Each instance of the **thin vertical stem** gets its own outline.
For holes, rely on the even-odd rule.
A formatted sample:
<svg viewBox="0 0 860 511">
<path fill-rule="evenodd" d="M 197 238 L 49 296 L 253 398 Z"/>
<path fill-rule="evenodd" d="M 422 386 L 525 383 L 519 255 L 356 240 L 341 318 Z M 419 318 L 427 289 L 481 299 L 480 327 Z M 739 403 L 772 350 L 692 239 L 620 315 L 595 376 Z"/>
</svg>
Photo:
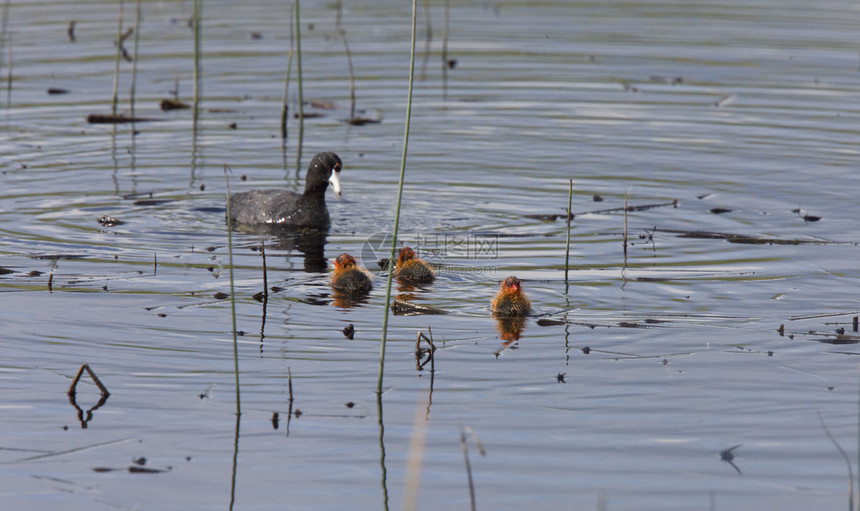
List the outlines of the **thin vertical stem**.
<svg viewBox="0 0 860 511">
<path fill-rule="evenodd" d="M 7 49 L 6 45 L 8 44 L 8 65 L 6 81 L 6 106 L 8 109 L 11 105 L 12 75 L 12 34 L 8 29 L 8 20 L 9 16 L 10 0 L 5 0 L 3 4 L 2 13 L 2 20 L 0 20 L 0 68 L 2 70 Z"/>
<path fill-rule="evenodd" d="M 354 70 L 350 51 L 346 37 L 346 31 L 341 29 L 341 33 L 348 62 L 349 79 L 350 89 L 350 99 L 351 103 L 350 114 L 349 120 L 355 119 L 356 100 L 355 87 Z"/>
<path fill-rule="evenodd" d="M 467 475 L 467 479 L 470 498 L 470 511 L 476 511 L 476 503 L 473 479 L 471 470 L 471 466 L 468 454 L 468 449 L 466 441 L 466 432 L 461 424 L 460 439 L 461 450 L 464 456 L 465 467 Z"/>
<path fill-rule="evenodd" d="M 570 238 L 572 217 L 572 213 L 571 209 L 572 205 L 572 200 L 573 180 L 569 179 L 569 192 L 567 212 L 567 235 L 566 242 L 565 265 L 565 282 L 566 294 L 568 289 L 569 254 L 570 252 Z"/>
<path fill-rule="evenodd" d="M 115 62 L 112 101 L 112 115 L 117 116 L 118 91 L 119 73 L 121 51 L 122 37 L 123 13 L 124 1 L 120 0 L 119 4 L 118 25 L 117 29 Z"/>
<path fill-rule="evenodd" d="M 193 0 L 193 37 L 194 55 L 193 78 L 193 125 L 196 132 L 197 122 L 199 116 L 199 104 L 201 93 L 200 79 L 201 75 L 201 28 L 202 6 L 200 0 Z"/>
<path fill-rule="evenodd" d="M 235 298 L 233 253 L 232 246 L 232 231 L 231 208 L 229 180 L 227 174 L 227 169 L 225 165 L 226 195 L 226 219 L 227 233 L 228 263 L 230 274 L 229 280 L 233 344 L 234 372 L 236 411 L 237 417 L 241 416 L 240 387 L 239 377 L 237 328 Z"/>
<path fill-rule="evenodd" d="M 292 63 L 294 52 L 294 42 L 295 40 L 292 21 L 294 9 L 291 9 L 290 15 L 291 19 L 290 26 L 290 44 L 284 87 L 284 94 L 283 105 L 281 115 L 281 131 L 282 139 L 286 141 L 287 135 L 287 127 L 289 107 L 289 100 L 288 96 L 289 90 L 289 85 L 291 74 Z"/>
<path fill-rule="evenodd" d="M 303 89 L 302 66 L 300 18 L 299 0 L 295 0 L 295 18 L 296 50 L 297 74 L 298 83 L 297 85 L 298 91 L 298 104 L 299 130 L 297 151 L 296 164 L 297 173 L 301 167 L 301 159 L 303 140 L 304 128 L 303 105 Z"/>
<path fill-rule="evenodd" d="M 406 115 L 399 181 L 391 246 L 389 256 L 389 262 L 394 261 L 398 233 L 402 194 L 404 182 L 412 103 L 415 61 L 416 22 L 417 0 L 413 0 L 412 5 L 410 65 L 407 96 Z M 384 363 L 391 296 L 393 270 L 389 264 L 386 286 L 386 293 L 380 350 L 377 389 L 377 394 L 381 396 L 384 370 Z"/>
<path fill-rule="evenodd" d="M 130 115 L 133 120 L 135 116 L 135 104 L 136 82 L 139 48 L 139 38 L 141 14 L 141 0 L 137 0 L 136 5 L 136 14 L 134 32 L 134 46 L 133 53 L 132 72 L 130 92 Z"/>
<path fill-rule="evenodd" d="M 448 55 L 447 51 L 448 41 L 449 16 L 450 12 L 450 0 L 445 0 L 444 16 L 443 21 L 442 50 L 441 54 L 442 64 L 442 71 L 443 101 L 447 101 L 447 73 L 449 65 L 448 62 Z"/>
</svg>

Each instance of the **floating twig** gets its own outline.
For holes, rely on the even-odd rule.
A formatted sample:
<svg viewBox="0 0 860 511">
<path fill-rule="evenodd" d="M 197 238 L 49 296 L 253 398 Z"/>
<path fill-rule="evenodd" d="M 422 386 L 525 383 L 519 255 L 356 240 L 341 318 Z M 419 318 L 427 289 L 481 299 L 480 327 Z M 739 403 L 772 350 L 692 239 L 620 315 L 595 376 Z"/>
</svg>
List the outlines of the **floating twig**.
<svg viewBox="0 0 860 511">
<path fill-rule="evenodd" d="M 177 99 L 171 98 L 166 98 L 160 102 L 159 106 L 162 111 L 167 111 L 183 109 L 188 109 L 192 106 Z"/>
<path fill-rule="evenodd" d="M 845 242 L 826 240 L 810 240 L 783 238 L 775 238 L 760 236 L 756 236 L 734 233 L 728 233 L 707 231 L 655 228 L 654 232 L 658 231 L 668 233 L 676 234 L 682 238 L 709 239 L 720 239 L 725 240 L 731 243 L 748 244 L 775 245 L 846 245 L 857 246 L 858 242 Z"/>
<path fill-rule="evenodd" d="M 659 208 L 664 207 L 678 207 L 678 200 L 676 199 L 669 202 L 657 203 L 619 207 L 587 211 L 573 214 L 569 213 L 567 215 L 573 218 L 577 215 L 597 214 L 616 213 L 614 212 L 628 211 L 633 212 Z M 565 217 L 565 215 L 557 214 L 528 214 L 523 217 L 541 220 L 554 221 Z"/>
<path fill-rule="evenodd" d="M 402 300 L 396 299 L 392 302 L 390 308 L 394 315 L 399 316 L 432 315 L 441 315 L 448 314 L 448 312 L 444 310 L 432 307 L 422 305 Z"/>
<path fill-rule="evenodd" d="M 133 117 L 129 117 L 122 114 L 89 114 L 86 121 L 91 124 L 116 124 L 140 122 L 148 122 L 155 121 L 158 119 L 151 118 Z"/>
</svg>

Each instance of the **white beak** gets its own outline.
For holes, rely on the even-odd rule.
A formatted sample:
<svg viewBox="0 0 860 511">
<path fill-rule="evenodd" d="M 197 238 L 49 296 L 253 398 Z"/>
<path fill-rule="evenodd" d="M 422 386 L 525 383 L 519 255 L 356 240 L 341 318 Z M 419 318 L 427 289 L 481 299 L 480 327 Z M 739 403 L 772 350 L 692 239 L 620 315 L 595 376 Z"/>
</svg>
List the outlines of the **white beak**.
<svg viewBox="0 0 860 511">
<path fill-rule="evenodd" d="M 335 194 L 338 199 L 340 198 L 341 194 L 341 190 L 339 176 L 339 171 L 334 171 L 329 179 L 329 183 Z"/>
</svg>

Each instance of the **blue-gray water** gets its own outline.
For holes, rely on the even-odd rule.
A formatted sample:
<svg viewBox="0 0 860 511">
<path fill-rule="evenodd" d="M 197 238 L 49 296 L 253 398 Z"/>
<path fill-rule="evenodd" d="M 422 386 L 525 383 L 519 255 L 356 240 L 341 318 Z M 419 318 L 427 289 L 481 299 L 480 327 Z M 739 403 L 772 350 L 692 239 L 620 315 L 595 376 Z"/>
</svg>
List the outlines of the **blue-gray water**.
<svg viewBox="0 0 860 511">
<path fill-rule="evenodd" d="M 0 267 L 11 271 L 0 276 L 0 354 L 0 496 L 9 509 L 214 509 L 229 507 L 235 428 L 230 302 L 214 295 L 230 292 L 223 204 L 226 164 L 232 191 L 263 187 L 301 189 L 307 160 L 318 150 L 335 150 L 344 161 L 342 200 L 328 196 L 333 225 L 323 252 L 327 260 L 350 251 L 377 274 L 371 297 L 358 307 L 338 306 L 328 292 L 328 273 L 294 247 L 266 236 L 268 285 L 278 287 L 264 307 L 251 297 L 263 288 L 259 235 L 233 233 L 242 403 L 234 509 L 469 509 L 469 494 L 460 434 L 471 429 L 487 453 L 482 457 L 467 432 L 477 509 L 837 509 L 848 503 L 848 470 L 821 421 L 857 465 L 858 351 L 851 321 L 860 311 L 858 298 L 859 13 L 852 2 L 458 2 L 450 10 L 447 100 L 442 95 L 443 3 L 431 4 L 432 39 L 425 69 L 425 10 L 419 5 L 416 83 L 400 238 L 443 267 L 436 283 L 411 293 L 410 300 L 449 311 L 445 316 L 391 317 L 381 411 L 375 393 L 385 288 L 372 243 L 392 225 L 405 113 L 411 7 L 404 2 L 346 2 L 338 28 L 333 4 L 302 5 L 304 99 L 334 103 L 306 121 L 300 173 L 295 168 L 298 123 L 292 118 L 284 154 L 278 123 L 290 37 L 290 6 L 277 2 L 204 2 L 202 106 L 196 139 L 189 110 L 161 113 L 157 103 L 173 94 L 190 103 L 192 88 L 191 2 L 143 2 L 135 114 L 158 121 L 119 126 L 87 124 L 86 115 L 110 113 L 117 7 L 114 2 L 10 2 L 3 50 L 0 131 Z M 535 310 L 517 341 L 507 344 L 487 308 L 500 280 L 513 273 L 522 278 Z M 82 363 L 88 363 L 112 393 L 83 429 L 65 391 Z M 527 216 L 565 213 L 569 178 L 574 184 L 570 287 L 564 283 L 565 224 Z M 382 123 L 349 127 L 349 72 L 340 29 L 345 30 L 355 69 L 357 106 Z M 432 393 L 429 369 L 416 371 L 413 340 L 430 326 L 437 345 Z M 755 244 L 680 235 L 685 230 L 801 242 Z M 98 392 L 85 376 L 76 397 L 83 411 L 97 403 Z M 119 111 L 129 113 L 130 63 L 122 62 Z M 624 266 L 624 196 L 631 206 L 672 203 L 627 214 L 630 245 Z M 133 460 L 143 457 L 158 474 L 128 473 Z M 720 459 L 720 451 L 739 444 L 733 461 L 744 475 Z M 133 2 L 126 2 L 123 31 L 134 23 Z M 125 223 L 105 228 L 96 221 L 107 214 Z M 407 491 L 409 470 L 417 474 L 417 494 Z M 357 330 L 351 342 L 340 332 L 349 323 Z M 290 374 L 294 401 L 287 435 Z M 166 203 L 134 204 L 150 195 Z M 76 42 L 66 33 L 74 19 Z"/>
</svg>

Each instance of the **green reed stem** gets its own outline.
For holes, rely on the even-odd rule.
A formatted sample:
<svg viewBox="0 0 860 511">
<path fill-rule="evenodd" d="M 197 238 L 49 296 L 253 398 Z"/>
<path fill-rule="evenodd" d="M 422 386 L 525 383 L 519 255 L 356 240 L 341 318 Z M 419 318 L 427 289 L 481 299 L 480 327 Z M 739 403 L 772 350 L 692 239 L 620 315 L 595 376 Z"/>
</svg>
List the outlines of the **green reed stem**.
<svg viewBox="0 0 860 511">
<path fill-rule="evenodd" d="M 8 66 L 6 80 L 6 100 L 5 105 L 8 109 L 11 105 L 12 75 L 12 34 L 8 29 L 8 20 L 9 16 L 10 0 L 5 0 L 3 4 L 2 13 L 2 19 L 0 19 L 0 69 L 4 68 L 4 60 L 6 56 L 7 48 L 8 43 Z"/>
<path fill-rule="evenodd" d="M 201 27 L 202 8 L 200 0 L 193 0 L 193 38 L 194 54 L 193 77 L 193 124 L 195 133 L 199 116 L 199 104 L 201 93 L 200 87 L 201 69 Z"/>
<path fill-rule="evenodd" d="M 232 226 L 231 213 L 230 190 L 228 174 L 229 169 L 225 164 L 226 198 L 226 214 L 227 240 L 229 273 L 231 316 L 233 341 L 234 375 L 236 409 L 236 413 L 237 417 L 241 416 L 240 387 L 239 376 L 237 328 L 235 299 L 234 276 L 233 254 L 232 247 Z"/>
<path fill-rule="evenodd" d="M 350 120 L 355 120 L 356 102 L 355 85 L 354 70 L 351 55 L 346 36 L 346 31 L 341 29 L 341 33 L 348 62 L 350 93 Z"/>
<path fill-rule="evenodd" d="M 293 26 L 293 13 L 291 10 L 290 37 L 290 44 L 284 87 L 284 96 L 281 117 L 281 131 L 282 139 L 286 141 L 287 135 L 287 127 L 289 107 L 288 98 L 292 64 L 294 52 L 294 42 L 295 40 Z"/>
<path fill-rule="evenodd" d="M 117 29 L 115 62 L 112 99 L 112 115 L 116 116 L 117 112 L 118 94 L 119 71 L 121 54 L 122 31 L 123 19 L 123 8 L 124 4 L 123 0 L 120 0 L 119 4 L 118 25 Z"/>
<path fill-rule="evenodd" d="M 301 40 L 299 0 L 295 0 L 295 18 L 296 50 L 298 102 L 299 130 L 296 163 L 296 171 L 298 172 L 301 167 L 301 160 L 304 129 L 303 102 L 303 84 L 302 69 L 301 46 Z"/>
<path fill-rule="evenodd" d="M 130 92 L 130 114 L 133 120 L 135 116 L 135 104 L 136 82 L 137 69 L 139 50 L 139 38 L 141 14 L 141 0 L 137 0 L 136 5 L 136 14 L 134 32 L 134 46 L 133 53 L 132 72 Z"/>
<path fill-rule="evenodd" d="M 412 6 L 410 66 L 407 97 L 406 115 L 400 173 L 391 246 L 389 256 L 389 267 L 386 285 L 386 293 L 380 350 L 377 389 L 377 394 L 381 395 L 382 389 L 384 362 L 391 295 L 393 272 L 393 265 L 396 247 L 403 186 L 404 182 L 412 103 L 415 61 L 416 24 L 417 0 L 412 0 Z"/>
</svg>

